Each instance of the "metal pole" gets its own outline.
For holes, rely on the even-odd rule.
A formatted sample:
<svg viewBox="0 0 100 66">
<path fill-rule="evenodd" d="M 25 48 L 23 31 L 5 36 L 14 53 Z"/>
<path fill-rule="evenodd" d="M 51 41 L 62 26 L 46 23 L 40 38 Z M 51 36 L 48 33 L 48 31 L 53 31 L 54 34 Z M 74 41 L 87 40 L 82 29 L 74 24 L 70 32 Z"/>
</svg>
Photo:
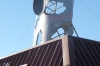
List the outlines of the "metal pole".
<svg viewBox="0 0 100 66">
<path fill-rule="evenodd" d="M 78 37 L 79 37 L 77 32 L 74 27 L 72 23 L 71 24 L 77 36 Z"/>
</svg>

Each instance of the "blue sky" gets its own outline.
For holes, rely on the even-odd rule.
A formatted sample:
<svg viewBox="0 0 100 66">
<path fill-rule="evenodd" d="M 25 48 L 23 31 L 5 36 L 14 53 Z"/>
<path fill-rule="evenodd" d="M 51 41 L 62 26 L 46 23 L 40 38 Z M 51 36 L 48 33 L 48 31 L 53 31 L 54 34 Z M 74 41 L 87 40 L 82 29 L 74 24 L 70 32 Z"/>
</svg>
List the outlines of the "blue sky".
<svg viewBox="0 0 100 66">
<path fill-rule="evenodd" d="M 33 35 L 35 19 L 35 15 L 33 11 L 33 0 L 0 0 L 0 57 L 3 57 L 20 51 L 28 48 L 32 47 L 33 39 Z M 74 3 L 73 20 L 73 24 L 78 33 L 80 37 L 94 40 L 99 41 L 100 41 L 100 15 L 99 11 L 100 13 L 100 7 L 99 9 L 100 5 L 100 0 L 75 0 Z"/>
</svg>

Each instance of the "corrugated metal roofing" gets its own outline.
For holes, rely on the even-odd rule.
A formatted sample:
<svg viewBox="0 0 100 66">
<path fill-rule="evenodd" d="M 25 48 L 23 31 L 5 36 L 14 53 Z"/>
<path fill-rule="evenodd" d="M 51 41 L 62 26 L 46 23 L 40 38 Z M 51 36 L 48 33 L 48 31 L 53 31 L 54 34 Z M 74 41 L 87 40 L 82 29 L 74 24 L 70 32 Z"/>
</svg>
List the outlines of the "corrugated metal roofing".
<svg viewBox="0 0 100 66">
<path fill-rule="evenodd" d="M 95 41 L 81 38 L 71 37 L 70 35 L 69 40 L 69 44 L 73 44 L 75 52 L 74 51 L 75 55 L 76 66 L 100 66 L 100 42 Z"/>
<path fill-rule="evenodd" d="M 7 62 L 11 64 L 11 66 L 19 66 L 25 64 L 27 64 L 29 66 L 55 66 L 55 65 L 59 66 L 63 66 L 62 57 L 62 53 L 61 40 L 57 40 L 57 41 L 46 44 L 32 49 L 19 53 L 6 58 L 0 60 L 0 66 L 3 66 L 6 62 L 7 64 Z"/>
<path fill-rule="evenodd" d="M 100 42 L 95 41 L 81 38 L 70 36 L 64 36 L 64 37 L 54 40 L 52 40 L 43 44 L 42 44 L 38 46 L 36 46 L 27 50 L 20 52 L 4 58 L 0 59 L 0 66 L 5 66 L 6 63 L 10 63 L 10 66 L 19 66 L 25 64 L 27 64 L 27 66 L 100 66 Z"/>
</svg>

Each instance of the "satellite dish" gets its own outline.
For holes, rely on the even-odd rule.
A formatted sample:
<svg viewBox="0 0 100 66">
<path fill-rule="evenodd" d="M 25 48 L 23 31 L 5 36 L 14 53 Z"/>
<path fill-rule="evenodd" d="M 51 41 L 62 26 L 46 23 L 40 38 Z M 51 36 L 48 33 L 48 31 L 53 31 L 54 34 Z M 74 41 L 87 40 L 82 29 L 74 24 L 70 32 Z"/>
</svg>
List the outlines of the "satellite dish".
<svg viewBox="0 0 100 66">
<path fill-rule="evenodd" d="M 38 15 L 42 14 L 45 8 L 45 4 L 44 0 L 34 0 L 33 5 L 33 9 L 35 14 Z"/>
</svg>

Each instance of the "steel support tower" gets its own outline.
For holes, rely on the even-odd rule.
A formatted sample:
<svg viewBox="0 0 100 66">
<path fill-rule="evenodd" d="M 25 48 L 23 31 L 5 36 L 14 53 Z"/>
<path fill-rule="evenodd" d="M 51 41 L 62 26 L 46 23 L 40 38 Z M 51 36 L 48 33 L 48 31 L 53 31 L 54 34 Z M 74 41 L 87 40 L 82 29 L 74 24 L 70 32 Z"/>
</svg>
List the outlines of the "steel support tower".
<svg viewBox="0 0 100 66">
<path fill-rule="evenodd" d="M 54 38 L 51 37 L 57 32 L 57 33 L 59 37 L 63 34 L 59 34 L 58 29 L 61 28 L 65 31 L 62 33 L 65 35 L 72 35 L 73 33 L 73 28 L 71 24 L 72 24 L 73 11 L 73 7 L 74 1 L 72 0 L 34 0 L 33 4 L 33 8 L 34 12 L 36 15 L 36 20 L 34 30 L 34 35 L 33 46 L 38 44 L 37 43 L 39 36 L 38 38 L 40 31 L 41 33 L 41 37 L 42 35 L 41 42 L 41 43 L 45 42 Z"/>
</svg>

